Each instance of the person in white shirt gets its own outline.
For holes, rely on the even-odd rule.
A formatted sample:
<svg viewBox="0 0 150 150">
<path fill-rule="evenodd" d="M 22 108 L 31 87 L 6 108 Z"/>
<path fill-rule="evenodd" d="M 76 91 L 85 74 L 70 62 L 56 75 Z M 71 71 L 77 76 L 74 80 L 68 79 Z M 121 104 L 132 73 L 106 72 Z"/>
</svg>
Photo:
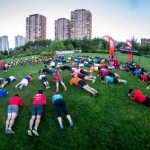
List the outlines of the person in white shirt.
<svg viewBox="0 0 150 150">
<path fill-rule="evenodd" d="M 5 78 L 1 86 L 1 88 L 4 88 L 5 85 L 11 82 L 16 80 L 17 79 L 13 76 L 9 76 L 8 78 Z"/>
</svg>

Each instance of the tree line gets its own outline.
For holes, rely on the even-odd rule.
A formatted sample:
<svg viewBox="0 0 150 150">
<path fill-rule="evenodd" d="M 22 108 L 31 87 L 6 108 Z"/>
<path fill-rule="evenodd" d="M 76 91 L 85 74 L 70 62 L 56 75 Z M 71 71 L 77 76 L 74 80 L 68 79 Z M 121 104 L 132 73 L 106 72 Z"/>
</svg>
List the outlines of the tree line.
<svg viewBox="0 0 150 150">
<path fill-rule="evenodd" d="M 24 45 L 25 46 L 18 47 L 8 52 L 8 51 L 1 52 L 0 59 L 4 57 L 2 56 L 11 57 L 19 57 L 33 55 L 52 55 L 56 52 L 54 51 L 67 50 L 82 50 L 83 53 L 109 53 L 109 42 L 101 38 L 97 38 L 91 39 L 83 38 L 82 40 L 80 39 L 74 39 L 60 40 L 50 40 L 52 39 L 46 40 L 42 40 L 33 42 L 29 42 Z M 135 38 L 131 39 L 134 48 L 140 51 L 141 54 L 148 55 L 150 54 L 150 44 L 141 45 L 137 43 L 137 41 Z M 115 42 L 116 51 L 118 49 L 126 43 L 123 42 Z"/>
</svg>

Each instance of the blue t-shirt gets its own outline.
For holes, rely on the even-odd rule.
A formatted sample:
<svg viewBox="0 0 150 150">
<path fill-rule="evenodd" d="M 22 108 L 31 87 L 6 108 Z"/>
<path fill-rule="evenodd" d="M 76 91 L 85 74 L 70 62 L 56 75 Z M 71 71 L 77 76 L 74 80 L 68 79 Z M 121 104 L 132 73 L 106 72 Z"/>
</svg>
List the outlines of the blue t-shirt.
<svg viewBox="0 0 150 150">
<path fill-rule="evenodd" d="M 29 81 L 31 79 L 29 78 L 31 77 L 27 76 L 24 78 L 27 79 Z"/>
<path fill-rule="evenodd" d="M 114 82 L 114 78 L 109 76 L 105 76 L 104 81 L 107 82 L 113 83 Z"/>
<path fill-rule="evenodd" d="M 58 94 L 54 94 L 52 97 L 52 101 L 54 102 L 59 99 L 59 100 L 63 99 L 62 95 Z"/>
<path fill-rule="evenodd" d="M 6 90 L 0 89 L 0 96 L 8 96 L 8 94 Z"/>
<path fill-rule="evenodd" d="M 134 74 L 137 75 L 141 74 L 142 70 L 140 69 L 138 69 L 134 71 Z"/>
</svg>

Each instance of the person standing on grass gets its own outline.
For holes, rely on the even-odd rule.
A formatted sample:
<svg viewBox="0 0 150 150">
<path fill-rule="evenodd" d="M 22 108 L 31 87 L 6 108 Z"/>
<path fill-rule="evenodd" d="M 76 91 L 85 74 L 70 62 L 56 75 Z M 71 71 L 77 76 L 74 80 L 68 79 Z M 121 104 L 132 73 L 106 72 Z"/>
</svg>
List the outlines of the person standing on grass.
<svg viewBox="0 0 150 150">
<path fill-rule="evenodd" d="M 29 76 L 25 76 L 24 79 L 20 80 L 22 81 L 18 83 L 14 88 L 15 90 L 19 87 L 20 90 L 22 90 L 23 86 L 27 86 L 29 81 L 32 81 L 33 79 L 32 75 L 27 75 Z"/>
<path fill-rule="evenodd" d="M 10 98 L 10 100 L 8 108 L 8 114 L 6 122 L 5 134 L 15 134 L 15 132 L 11 129 L 14 123 L 16 118 L 18 115 L 19 110 L 19 106 L 23 105 L 22 104 L 22 100 L 21 97 L 17 94 L 16 94 Z"/>
<path fill-rule="evenodd" d="M 5 85 L 11 82 L 16 80 L 17 79 L 13 76 L 9 76 L 8 78 L 4 78 L 3 82 L 1 86 L 1 88 L 4 88 Z"/>
<path fill-rule="evenodd" d="M 45 74 L 44 71 L 43 73 L 41 69 L 39 72 L 40 76 L 39 74 L 39 81 L 40 79 L 45 86 L 47 90 L 48 89 L 50 88 L 49 84 L 48 79 Z"/>
<path fill-rule="evenodd" d="M 131 89 L 130 89 L 128 93 L 128 97 L 129 96 L 131 100 L 134 100 L 147 106 L 150 106 L 150 98 L 142 93 L 140 90 L 136 89 L 135 90 Z"/>
<path fill-rule="evenodd" d="M 40 123 L 42 114 L 43 114 L 43 105 L 46 104 L 46 97 L 43 93 L 43 90 L 39 90 L 37 94 L 34 96 L 33 101 L 32 110 L 32 114 L 29 124 L 29 130 L 27 132 L 29 136 L 34 136 L 32 135 L 39 136 L 38 129 L 38 127 Z M 33 129 L 33 124 L 35 124 L 34 127 Z"/>
<path fill-rule="evenodd" d="M 77 78 L 77 74 L 75 74 L 71 77 L 73 77 L 70 81 L 70 85 L 74 84 L 82 88 L 92 94 L 93 98 L 94 97 L 98 95 L 100 94 L 93 88 L 88 85 L 86 81 L 78 77 Z"/>
<path fill-rule="evenodd" d="M 100 82 L 105 83 L 122 83 L 127 84 L 127 81 L 122 79 L 118 79 L 114 77 L 106 76 L 105 76 L 101 78 L 103 80 Z"/>
<path fill-rule="evenodd" d="M 62 108 L 62 110 L 66 116 L 67 120 L 68 119 L 70 127 L 73 127 L 73 123 L 70 115 L 67 110 L 66 105 L 63 99 L 62 95 L 57 92 L 52 96 L 52 101 L 54 104 L 55 110 L 57 114 L 58 121 L 60 126 L 60 129 L 64 129 L 64 127 L 62 123 L 61 110 Z"/>
</svg>

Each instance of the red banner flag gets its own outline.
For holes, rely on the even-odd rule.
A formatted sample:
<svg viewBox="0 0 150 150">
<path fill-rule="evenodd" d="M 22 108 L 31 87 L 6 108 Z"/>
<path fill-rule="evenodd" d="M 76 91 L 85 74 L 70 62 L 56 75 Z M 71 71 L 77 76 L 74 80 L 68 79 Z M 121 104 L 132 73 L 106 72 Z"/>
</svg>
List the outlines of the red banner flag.
<svg viewBox="0 0 150 150">
<path fill-rule="evenodd" d="M 114 57 L 115 48 L 114 41 L 110 36 L 109 39 L 109 54 L 110 54 Z"/>
<path fill-rule="evenodd" d="M 127 40 L 126 41 L 127 45 L 132 48 L 133 47 L 132 42 L 133 41 Z"/>
<path fill-rule="evenodd" d="M 128 55 L 128 60 L 133 60 L 133 56 L 132 52 L 129 52 Z"/>
</svg>

